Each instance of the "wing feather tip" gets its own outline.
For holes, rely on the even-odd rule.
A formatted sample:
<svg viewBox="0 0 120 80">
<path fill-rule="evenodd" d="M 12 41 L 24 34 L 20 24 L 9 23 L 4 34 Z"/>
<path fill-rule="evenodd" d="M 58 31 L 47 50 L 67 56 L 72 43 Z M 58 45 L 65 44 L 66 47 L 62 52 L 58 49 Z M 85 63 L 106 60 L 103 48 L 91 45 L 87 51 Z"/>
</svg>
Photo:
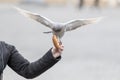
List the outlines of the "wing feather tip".
<svg viewBox="0 0 120 80">
<path fill-rule="evenodd" d="M 30 12 L 25 10 L 18 7 L 14 6 L 14 10 L 15 9 L 21 14 L 27 17 L 31 17 L 29 15 Z"/>
<path fill-rule="evenodd" d="M 102 20 L 104 18 L 102 17 L 98 17 L 96 18 L 92 18 L 90 22 L 92 23 L 96 23 Z"/>
</svg>

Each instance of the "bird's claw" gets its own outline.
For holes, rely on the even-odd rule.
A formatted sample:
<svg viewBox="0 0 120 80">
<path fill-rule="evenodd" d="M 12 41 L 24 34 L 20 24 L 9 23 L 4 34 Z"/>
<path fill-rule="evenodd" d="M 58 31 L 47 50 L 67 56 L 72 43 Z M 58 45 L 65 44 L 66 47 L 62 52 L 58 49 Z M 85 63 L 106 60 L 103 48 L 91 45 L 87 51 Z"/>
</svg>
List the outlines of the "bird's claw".
<svg viewBox="0 0 120 80">
<path fill-rule="evenodd" d="M 60 40 L 59 45 L 62 45 L 62 42 Z"/>
</svg>

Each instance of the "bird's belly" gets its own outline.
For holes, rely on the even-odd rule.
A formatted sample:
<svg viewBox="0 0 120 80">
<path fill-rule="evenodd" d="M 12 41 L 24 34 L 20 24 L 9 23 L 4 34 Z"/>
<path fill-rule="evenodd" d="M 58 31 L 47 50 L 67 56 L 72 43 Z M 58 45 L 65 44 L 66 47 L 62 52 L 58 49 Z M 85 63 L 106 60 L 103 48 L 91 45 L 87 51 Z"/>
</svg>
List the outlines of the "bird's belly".
<svg viewBox="0 0 120 80">
<path fill-rule="evenodd" d="M 58 32 L 54 34 L 60 38 L 64 35 L 64 32 L 60 31 L 62 32 Z"/>
</svg>

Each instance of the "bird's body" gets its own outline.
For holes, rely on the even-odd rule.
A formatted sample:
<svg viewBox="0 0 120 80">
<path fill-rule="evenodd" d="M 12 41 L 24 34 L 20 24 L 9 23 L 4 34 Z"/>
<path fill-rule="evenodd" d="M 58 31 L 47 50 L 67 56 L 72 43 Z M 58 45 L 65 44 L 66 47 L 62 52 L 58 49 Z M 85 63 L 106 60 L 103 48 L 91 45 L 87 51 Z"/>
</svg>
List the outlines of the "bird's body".
<svg viewBox="0 0 120 80">
<path fill-rule="evenodd" d="M 35 20 L 38 22 L 39 22 L 45 26 L 51 29 L 53 31 L 45 32 L 43 33 L 52 33 L 58 37 L 58 39 L 61 39 L 65 33 L 65 32 L 69 31 L 74 30 L 82 26 L 94 23 L 101 19 L 102 18 L 94 18 L 82 20 L 73 20 L 66 23 L 60 23 L 54 22 L 38 14 L 27 11 L 19 8 L 16 8 L 19 12 L 25 16 L 26 16 Z"/>
<path fill-rule="evenodd" d="M 57 23 L 59 24 L 56 24 L 54 28 L 52 30 L 53 34 L 57 35 L 57 36 L 59 39 L 62 38 L 65 32 L 65 28 L 63 24 Z"/>
</svg>

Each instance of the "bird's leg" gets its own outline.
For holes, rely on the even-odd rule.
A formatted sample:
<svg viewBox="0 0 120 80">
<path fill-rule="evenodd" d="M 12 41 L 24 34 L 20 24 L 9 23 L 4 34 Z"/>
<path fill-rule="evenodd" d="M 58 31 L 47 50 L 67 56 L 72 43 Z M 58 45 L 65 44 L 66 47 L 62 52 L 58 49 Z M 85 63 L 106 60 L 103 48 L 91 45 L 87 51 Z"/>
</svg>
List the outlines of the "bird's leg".
<svg viewBox="0 0 120 80">
<path fill-rule="evenodd" d="M 62 45 L 62 42 L 60 38 L 58 36 L 59 42 L 59 44 Z"/>
<path fill-rule="evenodd" d="M 62 45 L 62 41 L 60 40 L 59 39 L 59 44 Z"/>
</svg>

